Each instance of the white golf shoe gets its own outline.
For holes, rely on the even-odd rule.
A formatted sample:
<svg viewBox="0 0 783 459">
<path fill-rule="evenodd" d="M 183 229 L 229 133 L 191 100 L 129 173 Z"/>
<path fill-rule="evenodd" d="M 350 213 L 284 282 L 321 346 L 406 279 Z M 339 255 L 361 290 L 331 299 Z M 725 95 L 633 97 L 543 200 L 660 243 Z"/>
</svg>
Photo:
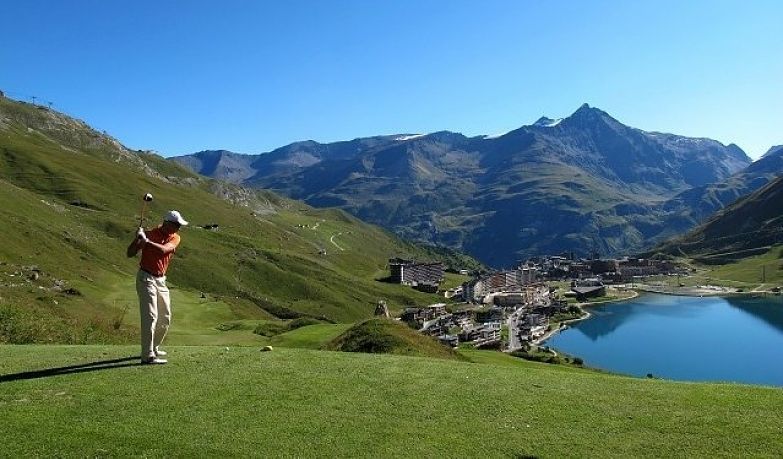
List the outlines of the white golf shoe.
<svg viewBox="0 0 783 459">
<path fill-rule="evenodd" d="M 167 356 L 167 352 L 158 348 L 156 348 L 154 352 L 156 357 L 163 357 Z"/>
<path fill-rule="evenodd" d="M 148 365 L 155 365 L 168 364 L 167 360 L 158 358 L 156 357 L 149 357 L 141 360 L 141 364 Z"/>
</svg>

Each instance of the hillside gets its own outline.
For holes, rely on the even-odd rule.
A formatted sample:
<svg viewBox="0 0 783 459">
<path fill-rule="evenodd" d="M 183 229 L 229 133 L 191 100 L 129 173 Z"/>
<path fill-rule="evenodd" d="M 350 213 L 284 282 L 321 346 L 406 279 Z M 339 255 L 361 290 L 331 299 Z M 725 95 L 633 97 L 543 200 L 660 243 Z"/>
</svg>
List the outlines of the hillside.
<svg viewBox="0 0 783 459">
<path fill-rule="evenodd" d="M 726 262 L 765 252 L 773 245 L 783 243 L 783 177 L 779 177 L 757 191 L 727 207 L 716 214 L 705 223 L 686 235 L 666 243 L 657 249 L 666 253 L 682 254 L 710 262 Z"/>
<path fill-rule="evenodd" d="M 375 353 L 453 359 L 458 359 L 459 355 L 451 349 L 446 347 L 433 338 L 419 333 L 402 322 L 385 319 L 371 319 L 355 325 L 327 344 L 324 349 L 336 351 Z"/>
<path fill-rule="evenodd" d="M 738 199 L 747 195 L 761 188 L 777 177 L 783 175 L 783 147 L 772 147 L 763 157 L 724 180 L 706 185 L 693 188 L 680 194 L 660 205 L 655 211 L 662 215 L 660 227 L 673 229 L 672 235 L 694 227 L 701 223 L 713 214 L 731 204 Z"/>
<path fill-rule="evenodd" d="M 469 137 L 446 131 L 422 135 L 401 134 L 327 144 L 310 141 L 295 143 L 265 154 L 244 156 L 224 151 L 203 152 L 173 159 L 199 173 L 257 187 L 272 189 L 319 207 L 333 205 L 404 236 L 460 249 L 494 266 L 507 266 L 526 256 L 572 250 L 584 254 L 596 249 L 605 255 L 643 247 L 653 240 L 689 229 L 695 222 L 660 224 L 674 209 L 658 208 L 667 201 L 688 190 L 724 180 L 749 165 L 751 161 L 737 145 L 725 146 L 714 140 L 643 131 L 623 125 L 608 114 L 585 104 L 564 120 L 544 119 L 497 137 Z"/>
<path fill-rule="evenodd" d="M 411 304 L 435 302 L 438 297 L 375 281 L 384 275 L 388 257 L 400 255 L 422 259 L 445 258 L 461 267 L 475 262 L 461 255 L 417 247 L 339 210 L 320 210 L 266 191 L 248 189 L 203 178 L 150 152 L 130 151 L 115 140 L 70 117 L 41 107 L 0 98 L 0 229 L 6 237 L 0 248 L 0 316 L 3 320 L 0 342 L 102 342 L 125 341 L 136 334 L 136 303 L 133 277 L 138 261 L 125 258 L 125 250 L 138 223 L 142 194 L 150 191 L 155 197 L 147 213 L 147 227 L 155 225 L 167 209 L 178 208 L 192 224 L 182 232 L 183 242 L 173 262 L 168 281 L 183 304 L 180 327 L 193 323 L 193 335 L 209 337 L 221 322 L 233 320 L 288 319 L 306 315 L 333 322 L 351 322 L 371 316 L 377 301 L 385 298 L 392 310 Z M 187 342 L 186 330 L 180 328 L 182 344 Z M 203 228 L 218 224 L 216 231 Z"/>
<path fill-rule="evenodd" d="M 123 360 L 137 350 L 131 346 L 0 346 L 0 404 L 3 410 L 0 429 L 4 454 L 13 457 L 47 456 L 70 457 L 182 456 L 261 457 L 609 457 L 778 457 L 783 455 L 779 426 L 783 425 L 783 393 L 782 389 L 723 384 L 682 383 L 630 378 L 521 361 L 490 351 L 491 363 L 480 364 L 439 359 L 287 349 L 262 353 L 256 348 L 188 347 L 169 348 L 176 357 L 166 367 L 150 368 Z M 470 358 L 484 361 L 484 355 L 474 351 Z M 35 372 L 42 369 L 73 367 L 68 370 Z"/>
</svg>

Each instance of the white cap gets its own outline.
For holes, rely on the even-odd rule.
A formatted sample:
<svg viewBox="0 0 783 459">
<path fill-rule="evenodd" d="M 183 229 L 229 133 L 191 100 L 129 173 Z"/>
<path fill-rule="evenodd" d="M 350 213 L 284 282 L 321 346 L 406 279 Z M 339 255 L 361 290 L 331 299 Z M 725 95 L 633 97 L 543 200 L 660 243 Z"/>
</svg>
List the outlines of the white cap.
<svg viewBox="0 0 783 459">
<path fill-rule="evenodd" d="M 184 220 L 180 213 L 176 210 L 170 210 L 164 217 L 164 221 L 174 222 L 182 226 L 188 226 L 188 221 Z"/>
</svg>

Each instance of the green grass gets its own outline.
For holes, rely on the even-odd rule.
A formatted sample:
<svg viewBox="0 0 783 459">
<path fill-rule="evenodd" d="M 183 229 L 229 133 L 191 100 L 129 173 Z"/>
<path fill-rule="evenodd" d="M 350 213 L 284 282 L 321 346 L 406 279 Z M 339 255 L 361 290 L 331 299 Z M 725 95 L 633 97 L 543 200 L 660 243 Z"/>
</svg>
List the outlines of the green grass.
<svg viewBox="0 0 783 459">
<path fill-rule="evenodd" d="M 634 297 L 635 293 L 632 291 L 621 291 L 610 287 L 607 291 L 607 295 L 598 297 L 587 298 L 586 303 L 591 305 L 604 303 L 611 302 L 620 301 Z"/>
<path fill-rule="evenodd" d="M 539 347 L 536 347 L 528 351 L 519 350 L 512 352 L 512 357 L 520 358 L 528 361 L 545 363 L 550 365 L 561 366 L 572 366 L 580 368 L 583 366 L 573 363 L 573 358 L 569 356 L 561 354 L 554 355 L 550 352 L 543 350 Z"/>
<path fill-rule="evenodd" d="M 353 326 L 324 346 L 325 349 L 348 352 L 356 352 L 379 353 L 450 359 L 460 359 L 461 355 L 441 344 L 434 338 L 420 334 L 402 322 L 386 319 L 370 319 Z"/>
<path fill-rule="evenodd" d="M 129 456 L 230 457 L 334 457 L 353 456 L 376 457 L 513 457 L 518 456 L 559 457 L 776 457 L 782 455 L 783 390 L 739 385 L 682 383 L 630 378 L 524 362 L 509 364 L 509 358 L 493 355 L 489 364 L 425 358 L 287 349 L 263 353 L 256 348 L 172 347 L 169 365 L 161 367 L 132 366 L 26 380 L 0 381 L 0 433 L 4 456 L 113 457 Z M 135 355 L 136 347 L 108 346 L 0 346 L 0 374 L 4 375 Z"/>
<path fill-rule="evenodd" d="M 765 290 L 778 286 L 783 286 L 783 245 L 775 245 L 762 254 L 748 257 L 728 263 L 717 265 L 703 265 L 686 258 L 677 259 L 678 262 L 690 267 L 693 271 L 687 276 L 652 276 L 644 279 L 646 283 L 655 284 L 673 288 L 680 283 L 685 287 L 692 287 L 706 284 L 728 287 L 740 288 L 747 291 L 758 288 Z"/>
<path fill-rule="evenodd" d="M 470 280 L 472 278 L 469 276 L 446 272 L 444 276 L 445 277 L 444 281 L 440 286 L 440 290 L 448 290 L 457 287 Z"/>
<path fill-rule="evenodd" d="M 350 328 L 353 324 L 319 324 L 304 327 L 275 336 L 269 339 L 268 343 L 274 346 L 311 349 L 320 349 L 329 342 L 333 340 Z"/>
<path fill-rule="evenodd" d="M 762 285 L 762 274 L 766 279 L 766 284 L 775 285 L 783 285 L 783 246 L 775 246 L 764 254 L 743 259 L 734 263 L 718 266 L 710 266 L 709 276 L 714 279 L 738 281 L 752 285 Z"/>
<path fill-rule="evenodd" d="M 503 366 L 508 366 L 518 368 L 525 368 L 530 370 L 534 370 L 541 367 L 539 364 L 531 363 L 522 359 L 514 357 L 509 354 L 492 350 L 481 350 L 471 347 L 459 348 L 458 353 L 462 355 L 467 361 L 480 364 L 487 364 Z"/>
</svg>

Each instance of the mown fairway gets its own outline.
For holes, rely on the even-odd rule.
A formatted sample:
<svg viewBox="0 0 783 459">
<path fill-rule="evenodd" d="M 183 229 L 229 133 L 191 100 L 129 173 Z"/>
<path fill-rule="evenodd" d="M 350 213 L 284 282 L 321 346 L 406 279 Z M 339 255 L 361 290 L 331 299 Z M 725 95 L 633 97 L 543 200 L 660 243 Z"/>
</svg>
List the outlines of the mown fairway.
<svg viewBox="0 0 783 459">
<path fill-rule="evenodd" d="M 0 433 L 4 456 L 71 456 L 88 457 L 136 456 L 227 457 L 231 456 L 500 457 L 531 455 L 542 457 L 584 456 L 605 457 L 780 456 L 783 452 L 783 390 L 748 386 L 680 383 L 634 379 L 495 358 L 481 364 L 422 358 L 285 349 L 264 353 L 253 347 L 171 347 L 169 366 L 141 367 L 133 360 L 118 363 L 124 367 L 44 377 L 15 380 L 15 373 L 134 356 L 137 348 L 114 346 L 1 346 L 0 351 Z"/>
</svg>

